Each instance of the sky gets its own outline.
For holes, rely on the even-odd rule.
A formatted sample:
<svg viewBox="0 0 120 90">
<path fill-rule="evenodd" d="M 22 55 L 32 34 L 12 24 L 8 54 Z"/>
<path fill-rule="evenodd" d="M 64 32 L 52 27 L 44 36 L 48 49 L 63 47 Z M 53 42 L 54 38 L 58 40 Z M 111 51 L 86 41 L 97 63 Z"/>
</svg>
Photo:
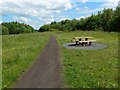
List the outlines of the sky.
<svg viewBox="0 0 120 90">
<path fill-rule="evenodd" d="M 69 20 L 76 19 L 84 18 L 90 16 L 92 14 L 97 14 L 98 11 L 102 11 L 105 8 L 109 8 L 116 9 L 114 8 L 118 5 L 118 1 L 120 0 L 0 0 L 0 8 L 2 8 L 0 12 L 1 17 L 0 18 L 0 23 L 5 22 L 17 21 L 23 23 L 31 25 L 33 28 L 38 29 L 43 25 L 46 24 L 48 24 L 54 21 L 59 22 L 59 21 L 69 19 Z"/>
</svg>

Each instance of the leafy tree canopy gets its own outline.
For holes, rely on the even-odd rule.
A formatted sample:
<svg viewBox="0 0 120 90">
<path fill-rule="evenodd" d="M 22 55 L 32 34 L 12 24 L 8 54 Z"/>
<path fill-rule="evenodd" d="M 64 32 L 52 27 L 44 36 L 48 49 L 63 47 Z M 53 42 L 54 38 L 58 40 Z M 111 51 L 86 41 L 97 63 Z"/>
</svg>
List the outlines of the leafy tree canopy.
<svg viewBox="0 0 120 90">
<path fill-rule="evenodd" d="M 39 32 L 48 31 L 50 31 L 52 29 L 62 31 L 68 31 L 83 30 L 92 30 L 97 31 L 95 30 L 110 31 L 108 32 L 113 31 L 118 32 L 120 29 L 120 3 L 119 1 L 118 5 L 115 10 L 111 9 L 104 9 L 103 11 L 99 11 L 96 15 L 92 14 L 90 17 L 84 18 L 79 19 L 81 20 L 77 20 L 75 19 L 71 20 L 65 19 L 67 20 L 63 20 L 60 22 L 55 22 L 55 21 L 50 24 L 42 25 L 44 26 L 40 27 Z"/>
<path fill-rule="evenodd" d="M 2 32 L 3 36 L 5 34 L 15 34 L 26 33 L 30 33 L 34 32 L 34 28 L 29 25 L 22 23 L 20 23 L 16 21 L 17 22 L 5 22 L 1 23 L 2 28 Z"/>
</svg>

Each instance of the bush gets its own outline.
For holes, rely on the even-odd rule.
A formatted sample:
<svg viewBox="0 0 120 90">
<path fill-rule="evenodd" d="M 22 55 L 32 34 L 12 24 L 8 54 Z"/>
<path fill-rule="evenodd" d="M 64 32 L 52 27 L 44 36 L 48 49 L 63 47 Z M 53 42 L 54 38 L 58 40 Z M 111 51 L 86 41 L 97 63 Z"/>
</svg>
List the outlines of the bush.
<svg viewBox="0 0 120 90">
<path fill-rule="evenodd" d="M 6 35 L 9 34 L 9 31 L 7 27 L 3 26 L 2 27 L 2 35 Z"/>
</svg>

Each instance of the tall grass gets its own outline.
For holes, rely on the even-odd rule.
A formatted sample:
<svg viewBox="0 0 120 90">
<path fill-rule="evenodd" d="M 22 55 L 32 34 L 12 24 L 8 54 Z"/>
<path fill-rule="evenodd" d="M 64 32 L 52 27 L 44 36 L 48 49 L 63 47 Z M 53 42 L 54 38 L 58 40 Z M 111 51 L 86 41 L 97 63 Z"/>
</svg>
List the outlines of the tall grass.
<svg viewBox="0 0 120 90">
<path fill-rule="evenodd" d="M 0 35 L 0 89 L 2 89 L 2 35 Z"/>
<path fill-rule="evenodd" d="M 3 88 L 12 86 L 20 75 L 28 68 L 29 68 L 34 61 L 37 56 L 41 51 L 44 46 L 47 42 L 48 38 L 50 34 L 54 34 L 56 37 L 58 41 L 60 47 L 63 65 L 64 85 L 64 87 L 71 88 L 114 88 L 118 87 L 118 38 L 118 33 L 110 32 L 104 32 L 84 31 L 76 31 L 74 32 L 54 32 L 48 33 L 50 32 L 44 33 L 22 34 L 20 35 L 9 35 L 3 36 L 3 42 L 2 46 L 3 50 L 2 52 L 3 68 Z M 62 45 L 65 43 L 71 42 L 71 39 L 76 36 L 90 36 L 97 40 L 97 42 L 104 43 L 108 46 L 107 48 L 98 50 L 77 50 L 64 48 Z"/>
<path fill-rule="evenodd" d="M 118 87 L 118 33 L 110 32 L 103 32 L 85 31 L 77 31 L 75 32 L 64 32 L 55 34 L 59 43 L 61 49 L 63 61 L 64 79 L 64 87 L 71 88 L 114 88 Z M 80 50 L 68 49 L 61 46 L 65 43 L 71 42 L 71 39 L 77 36 L 90 36 L 97 40 L 97 42 L 105 43 L 107 46 L 107 48 L 98 50 Z"/>
<path fill-rule="evenodd" d="M 31 65 L 35 60 L 37 56 L 42 50 L 43 46 L 44 47 L 48 40 L 49 36 L 49 34 L 47 33 L 31 33 L 33 34 L 28 34 L 12 35 L 6 35 L 2 37 L 3 42 L 2 45 L 2 60 L 3 64 L 2 62 L 3 69 L 2 67 L 3 78 L 2 83 L 3 81 L 2 86 L 3 88 L 12 87 L 17 79 L 25 70 L 31 66 Z"/>
</svg>

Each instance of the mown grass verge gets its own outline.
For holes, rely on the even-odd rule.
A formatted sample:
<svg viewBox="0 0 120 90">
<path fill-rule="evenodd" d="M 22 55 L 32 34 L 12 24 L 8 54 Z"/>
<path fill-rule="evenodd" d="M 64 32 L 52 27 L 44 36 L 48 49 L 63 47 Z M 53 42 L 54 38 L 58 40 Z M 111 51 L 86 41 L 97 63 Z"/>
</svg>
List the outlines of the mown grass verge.
<svg viewBox="0 0 120 90">
<path fill-rule="evenodd" d="M 55 33 L 56 36 L 60 46 L 62 54 L 63 67 L 64 77 L 64 87 L 71 88 L 117 88 L 118 86 L 118 33 L 110 32 L 103 32 L 85 31 L 78 31 L 74 32 L 63 32 Z M 97 40 L 97 42 L 105 43 L 108 47 L 104 49 L 96 50 L 80 50 L 68 49 L 61 46 L 65 43 L 71 42 L 71 39 L 76 36 L 90 36 Z"/>
<path fill-rule="evenodd" d="M 2 67 L 3 65 L 2 70 L 2 75 L 3 73 L 2 82 L 2 88 L 5 88 L 12 87 L 17 79 L 26 69 L 30 67 L 33 62 L 34 62 L 38 54 L 40 53 L 47 42 L 49 37 L 49 34 L 47 33 L 31 33 L 33 34 L 28 34 L 12 35 L 6 35 L 2 37 Z"/>
</svg>

